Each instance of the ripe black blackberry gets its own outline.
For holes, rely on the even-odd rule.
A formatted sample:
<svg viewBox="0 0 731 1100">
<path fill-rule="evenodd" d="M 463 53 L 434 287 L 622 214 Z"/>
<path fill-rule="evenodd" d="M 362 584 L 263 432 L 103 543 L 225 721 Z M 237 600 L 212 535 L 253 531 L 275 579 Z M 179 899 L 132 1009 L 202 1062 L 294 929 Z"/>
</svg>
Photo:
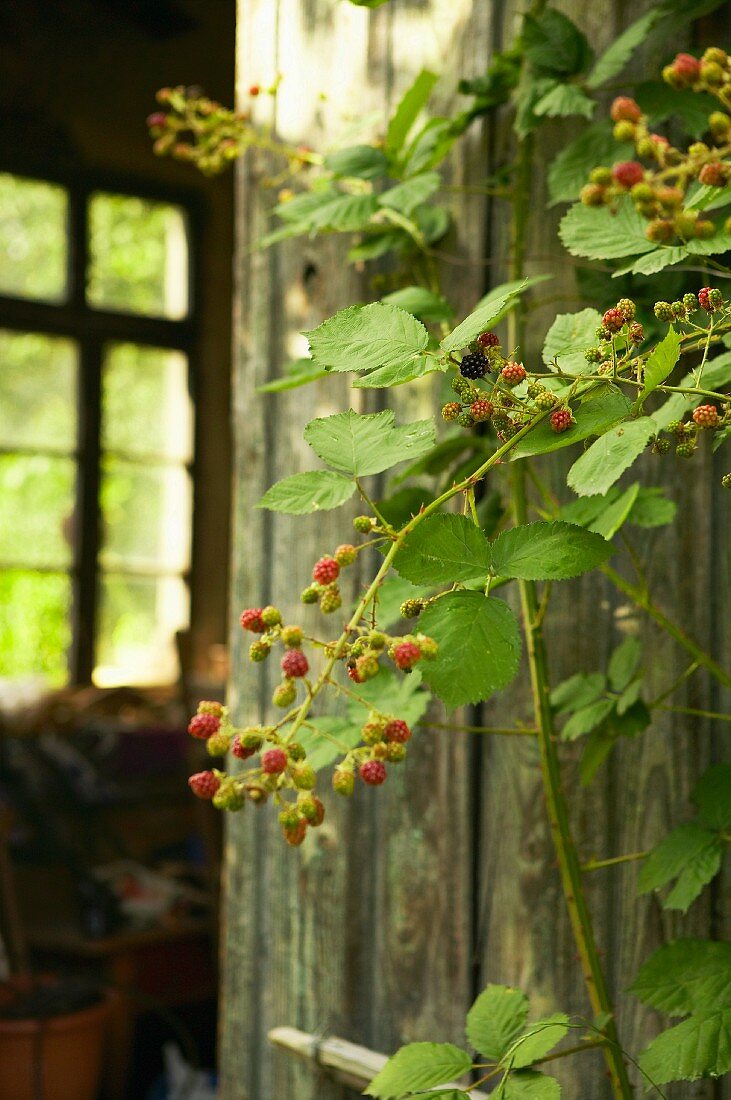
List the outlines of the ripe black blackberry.
<svg viewBox="0 0 731 1100">
<path fill-rule="evenodd" d="M 489 365 L 487 357 L 480 351 L 469 353 L 463 356 L 460 365 L 460 372 L 463 377 L 471 379 L 480 379 L 484 377 L 488 371 Z"/>
</svg>

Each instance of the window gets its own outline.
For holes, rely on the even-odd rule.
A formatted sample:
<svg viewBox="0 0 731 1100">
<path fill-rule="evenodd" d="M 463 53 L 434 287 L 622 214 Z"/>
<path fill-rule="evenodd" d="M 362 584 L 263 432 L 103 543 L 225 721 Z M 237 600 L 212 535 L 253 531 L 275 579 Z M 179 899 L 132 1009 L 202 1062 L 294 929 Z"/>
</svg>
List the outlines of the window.
<svg viewBox="0 0 731 1100">
<path fill-rule="evenodd" d="M 176 633 L 188 627 L 192 500 L 193 410 L 189 384 L 193 323 L 190 296 L 189 214 L 183 206 L 154 197 L 75 182 L 46 181 L 0 172 L 0 683 L 31 681 L 51 686 L 92 680 L 97 685 L 168 683 L 178 676 Z"/>
</svg>

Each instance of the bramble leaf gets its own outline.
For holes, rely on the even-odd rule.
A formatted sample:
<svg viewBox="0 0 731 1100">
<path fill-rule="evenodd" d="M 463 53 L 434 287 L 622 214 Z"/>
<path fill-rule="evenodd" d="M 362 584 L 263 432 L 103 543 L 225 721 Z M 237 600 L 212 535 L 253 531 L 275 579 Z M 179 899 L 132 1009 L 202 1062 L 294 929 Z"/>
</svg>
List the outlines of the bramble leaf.
<svg viewBox="0 0 731 1100">
<path fill-rule="evenodd" d="M 399 574 L 415 584 L 434 585 L 471 582 L 482 579 L 484 583 L 490 568 L 490 547 L 481 529 L 465 516 L 450 514 L 432 515 L 422 521 L 405 539 L 394 560 L 394 567 Z"/>
<path fill-rule="evenodd" d="M 567 477 L 567 484 L 579 495 L 589 495 L 606 492 L 633 463 L 644 450 L 650 438 L 658 430 L 655 421 L 649 417 L 643 417 L 633 421 L 626 421 L 602 434 L 572 466 Z"/>
<path fill-rule="evenodd" d="M 298 741 L 306 749 L 308 762 L 316 772 L 330 765 L 343 754 L 343 746 L 350 748 L 355 747 L 361 739 L 361 726 L 344 717 L 332 716 L 323 716 L 308 720 L 308 726 L 302 727 L 298 733 Z"/>
<path fill-rule="evenodd" d="M 429 100 L 432 90 L 438 79 L 436 74 L 427 70 L 422 70 L 417 76 L 402 98 L 389 122 L 386 137 L 386 146 L 389 152 L 394 153 L 400 150 L 419 114 Z"/>
<path fill-rule="evenodd" d="M 375 414 L 359 414 L 351 410 L 310 421 L 304 430 L 304 438 L 322 460 L 340 472 L 359 477 L 380 472 L 403 461 L 415 458 L 429 450 L 435 443 L 435 425 L 431 419 L 396 427 L 394 411 L 387 409 Z"/>
<path fill-rule="evenodd" d="M 339 149 L 324 158 L 324 166 L 338 177 L 355 177 L 370 180 L 382 177 L 387 174 L 388 166 L 388 161 L 382 150 L 374 146 L 362 144 Z"/>
<path fill-rule="evenodd" d="M 694 1015 L 659 1035 L 639 1056 L 639 1066 L 656 1085 L 678 1080 L 695 1080 L 705 1077 L 718 1078 L 731 1070 L 731 1008 L 719 1008 L 702 1015 Z"/>
<path fill-rule="evenodd" d="M 287 391 L 310 383 L 326 376 L 327 372 L 318 366 L 309 358 L 301 358 L 285 366 L 283 375 L 257 388 L 256 393 L 280 392 Z"/>
<path fill-rule="evenodd" d="M 517 1069 L 528 1066 L 539 1059 L 545 1057 L 568 1032 L 569 1017 L 563 1013 L 557 1013 L 530 1024 L 523 1036 L 516 1040 L 504 1058 L 505 1062 Z"/>
<path fill-rule="evenodd" d="M 539 117 L 567 117 L 578 114 L 590 119 L 595 111 L 597 105 L 595 100 L 591 99 L 583 90 L 576 85 L 559 83 L 542 97 L 533 107 L 534 114 Z"/>
<path fill-rule="evenodd" d="M 560 521 L 532 523 L 508 529 L 497 537 L 491 545 L 492 573 L 529 580 L 566 579 L 577 576 L 594 568 L 612 555 L 612 548 L 602 536 L 578 526 Z"/>
<path fill-rule="evenodd" d="M 596 701 L 606 691 L 606 679 L 602 673 L 597 672 L 592 674 L 579 673 L 574 675 L 558 684 L 551 693 L 550 700 L 551 705 L 559 714 L 578 710 Z"/>
<path fill-rule="evenodd" d="M 601 698 L 573 712 L 562 731 L 561 738 L 565 741 L 573 741 L 597 728 L 614 708 L 614 700 L 605 698 Z"/>
<path fill-rule="evenodd" d="M 438 172 L 431 171 L 416 175 L 382 193 L 378 198 L 379 205 L 397 210 L 408 218 L 416 208 L 438 190 L 441 185 L 441 178 Z"/>
<path fill-rule="evenodd" d="M 611 122 L 601 121 L 582 129 L 581 133 L 561 150 L 551 163 L 548 173 L 548 188 L 551 206 L 561 202 L 572 202 L 577 199 L 583 186 L 587 183 L 590 171 L 594 166 L 632 158 L 633 146 L 626 143 L 618 143 L 613 136 Z"/>
<path fill-rule="evenodd" d="M 505 601 L 486 597 L 479 592 L 463 591 L 446 594 L 426 609 L 420 617 L 420 629 L 439 643 L 439 651 L 435 659 L 420 664 L 424 682 L 450 707 L 482 701 L 511 682 L 518 670 L 521 644 L 517 620 Z"/>
<path fill-rule="evenodd" d="M 621 72 L 629 61 L 635 51 L 644 41 L 648 32 L 661 16 L 661 10 L 654 8 L 642 16 L 619 35 L 596 61 L 586 80 L 588 88 L 597 88 Z"/>
<path fill-rule="evenodd" d="M 552 452 L 583 440 L 593 435 L 599 435 L 621 420 L 629 412 L 630 404 L 624 395 L 615 389 L 600 399 L 582 404 L 578 409 L 574 409 L 575 424 L 559 435 L 554 432 L 547 421 L 543 421 L 518 443 L 510 453 L 511 459 Z"/>
<path fill-rule="evenodd" d="M 683 938 L 661 946 L 645 961 L 628 991 L 649 1006 L 672 1016 L 681 1016 L 712 1011 L 716 1007 L 731 1006 L 731 943 L 697 939 Z"/>
<path fill-rule="evenodd" d="M 521 990 L 501 985 L 490 984 L 477 998 L 467 1014 L 466 1031 L 468 1041 L 482 1056 L 494 1061 L 499 1061 L 514 1041 L 522 1032 L 527 1019 L 529 1005 L 527 997 Z"/>
<path fill-rule="evenodd" d="M 509 1074 L 502 1095 L 502 1100 L 559 1100 L 561 1093 L 559 1082 L 554 1078 L 537 1071 L 527 1070 L 520 1070 Z"/>
<path fill-rule="evenodd" d="M 426 322 L 450 321 L 454 314 L 452 307 L 444 297 L 419 286 L 408 286 L 384 296 L 382 301 L 395 306 L 412 314 L 420 320 Z"/>
<path fill-rule="evenodd" d="M 677 506 L 673 501 L 667 498 L 661 488 L 641 488 L 628 518 L 630 523 L 647 528 L 666 525 L 672 522 L 675 517 Z"/>
<path fill-rule="evenodd" d="M 622 692 L 633 678 L 639 666 L 642 655 L 642 646 L 640 641 L 633 637 L 627 637 L 613 652 L 610 658 L 608 669 L 609 682 L 612 689 L 617 692 Z"/>
<path fill-rule="evenodd" d="M 668 333 L 656 347 L 648 358 L 644 370 L 644 385 L 635 403 L 635 408 L 640 409 L 644 401 L 672 372 L 679 359 L 681 341 L 680 336 L 671 325 Z"/>
<path fill-rule="evenodd" d="M 726 830 L 731 824 L 731 763 L 718 763 L 710 766 L 698 781 L 691 795 L 693 801 L 698 808 L 698 822 L 709 829 Z"/>
<path fill-rule="evenodd" d="M 584 373 L 591 373 L 593 369 L 587 362 L 584 354 L 587 348 L 594 346 L 597 340 L 596 333 L 597 326 L 601 324 L 601 314 L 595 309 L 585 309 L 577 313 L 557 315 L 546 336 L 542 354 L 544 364 L 554 370 L 554 359 L 562 372 L 575 376 Z"/>
<path fill-rule="evenodd" d="M 355 490 L 355 484 L 353 480 L 333 471 L 321 470 L 295 474 L 281 480 L 268 489 L 259 501 L 256 507 L 292 515 L 305 515 L 321 510 L 329 510 L 340 506 L 352 496 Z"/>
<path fill-rule="evenodd" d="M 525 56 L 536 71 L 562 77 L 577 74 L 585 70 L 592 59 L 593 53 L 585 36 L 569 18 L 556 10 L 549 7 L 539 15 L 524 15 L 521 37 Z"/>
<path fill-rule="evenodd" d="M 450 1082 L 466 1073 L 472 1067 L 472 1059 L 468 1053 L 451 1044 L 416 1042 L 402 1047 L 387 1063 L 365 1090 L 365 1095 L 387 1100 L 397 1100 L 415 1091 Z"/>
<path fill-rule="evenodd" d="M 328 370 L 365 372 L 387 367 L 393 368 L 404 381 L 411 377 L 428 344 L 428 330 L 409 313 L 392 305 L 378 302 L 363 306 L 352 306 L 340 311 L 313 330 L 305 333 L 309 340 L 311 352 L 316 364 Z"/>
<path fill-rule="evenodd" d="M 429 704 L 430 694 L 424 689 L 418 667 L 408 676 L 397 676 L 388 668 L 383 667 L 374 679 L 366 681 L 358 686 L 358 695 L 382 713 L 395 715 L 403 719 L 411 726 L 416 725 L 423 716 Z M 360 728 L 366 719 L 363 706 L 352 699 L 348 705 L 348 719 Z"/>
<path fill-rule="evenodd" d="M 481 299 L 474 311 L 441 342 L 442 348 L 448 352 L 457 351 L 466 346 L 481 333 L 496 323 L 512 308 L 516 305 L 518 297 L 531 286 L 543 280 L 544 275 L 502 285 L 495 288 Z"/>
<path fill-rule="evenodd" d="M 719 870 L 723 846 L 717 835 L 695 823 L 687 823 L 677 827 L 654 847 L 642 867 L 638 881 L 638 893 L 643 894 L 659 888 L 677 878 L 675 886 L 663 903 L 663 908 L 685 911 Z"/>
<path fill-rule="evenodd" d="M 580 203 L 576 204 L 569 209 L 560 223 L 559 234 L 566 249 L 573 255 L 593 259 L 612 259 L 641 254 L 655 250 L 656 246 L 645 237 L 646 220 L 637 213 L 632 205 L 625 201 L 620 203 L 616 213 L 611 213 L 607 207 L 587 207 Z"/>
<path fill-rule="evenodd" d="M 627 520 L 630 516 L 640 491 L 639 483 L 633 483 L 613 501 L 606 508 L 589 526 L 589 530 L 599 533 L 603 538 L 610 540 Z"/>
</svg>

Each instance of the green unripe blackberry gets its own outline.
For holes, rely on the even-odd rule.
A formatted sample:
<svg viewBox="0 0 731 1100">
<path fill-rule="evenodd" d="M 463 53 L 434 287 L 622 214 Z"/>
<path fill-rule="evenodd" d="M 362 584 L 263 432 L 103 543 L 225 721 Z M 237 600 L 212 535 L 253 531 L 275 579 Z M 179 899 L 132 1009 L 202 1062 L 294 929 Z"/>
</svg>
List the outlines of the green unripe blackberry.
<svg viewBox="0 0 731 1100">
<path fill-rule="evenodd" d="M 263 743 L 262 731 L 262 727 L 248 727 L 239 733 L 239 742 L 246 748 L 258 751 Z"/>
<path fill-rule="evenodd" d="M 292 679 L 285 679 L 282 683 L 277 686 L 274 691 L 272 697 L 272 701 L 274 705 L 282 708 L 289 706 L 295 701 L 297 692 L 295 681 Z"/>
<path fill-rule="evenodd" d="M 409 599 L 403 602 L 400 607 L 400 613 L 403 618 L 409 619 L 418 617 L 424 606 L 422 598 L 415 598 L 413 599 Z"/>
<path fill-rule="evenodd" d="M 492 421 L 493 426 L 496 431 L 502 431 L 509 426 L 511 422 L 508 416 L 502 412 L 497 412 L 493 414 Z"/>
<path fill-rule="evenodd" d="M 673 319 L 673 311 L 671 303 L 660 301 L 654 304 L 654 311 L 655 317 L 660 321 L 670 323 Z"/>
<path fill-rule="evenodd" d="M 442 407 L 441 414 L 443 419 L 447 422 L 457 421 L 462 411 L 462 405 L 456 402 L 448 402 Z"/>
<path fill-rule="evenodd" d="M 284 645 L 290 648 L 298 648 L 302 645 L 303 637 L 303 630 L 298 626 L 287 626 L 282 628 L 280 637 Z"/>
<path fill-rule="evenodd" d="M 355 517 L 353 521 L 353 525 L 356 531 L 365 534 L 370 533 L 374 526 L 374 522 L 371 517 L 363 515 Z"/>
<path fill-rule="evenodd" d="M 698 302 L 694 293 L 687 293 L 683 296 L 682 301 L 683 305 L 688 313 L 694 312 L 698 310 Z"/>
<path fill-rule="evenodd" d="M 405 758 L 407 750 L 405 745 L 393 742 L 386 745 L 386 751 L 385 758 L 388 762 L 395 763 L 401 762 Z"/>
<path fill-rule="evenodd" d="M 241 788 L 238 783 L 232 781 L 223 783 L 212 799 L 213 804 L 216 808 L 231 812 L 235 812 L 240 810 L 244 807 L 246 799 L 245 793 Z"/>
<path fill-rule="evenodd" d="M 544 389 L 543 385 L 539 383 L 535 382 L 528 383 L 527 392 L 527 396 L 532 399 L 535 399 Z"/>
<path fill-rule="evenodd" d="M 591 183 L 602 185 L 606 185 L 610 183 L 612 179 L 611 169 L 604 166 L 597 166 L 591 170 L 589 177 Z"/>
<path fill-rule="evenodd" d="M 727 488 L 731 488 L 731 473 L 726 473 L 728 474 L 723 475 L 721 479 L 721 483 L 722 487 Z"/>
<path fill-rule="evenodd" d="M 671 443 L 669 439 L 657 437 L 652 442 L 652 452 L 659 455 L 666 455 L 671 449 Z"/>
<path fill-rule="evenodd" d="M 312 604 L 317 603 L 320 595 L 320 590 L 318 586 L 314 585 L 311 585 L 302 591 L 301 596 L 301 602 L 304 604 Z"/>
<path fill-rule="evenodd" d="M 268 627 L 272 627 L 280 625 L 282 621 L 281 612 L 277 608 L 270 605 L 262 609 L 261 614 L 261 619 Z"/>
<path fill-rule="evenodd" d="M 587 362 L 592 363 L 598 363 L 602 362 L 604 356 L 603 353 L 603 349 L 597 346 L 586 349 L 584 356 Z"/>
<path fill-rule="evenodd" d="M 287 754 L 290 760 L 296 763 L 299 763 L 306 759 L 306 750 L 301 744 L 294 742 L 287 745 L 286 748 Z"/>
<path fill-rule="evenodd" d="M 459 426 L 467 428 L 472 427 L 474 423 L 473 419 L 470 413 L 464 412 L 459 415 L 457 422 Z"/>
<path fill-rule="evenodd" d="M 291 769 L 291 774 L 294 785 L 298 790 L 311 790 L 315 787 L 316 781 L 316 774 L 312 766 L 306 763 L 299 763 Z"/>
<path fill-rule="evenodd" d="M 682 301 L 674 301 L 671 305 L 674 319 L 678 320 L 682 320 L 686 318 L 686 310 Z"/>
<path fill-rule="evenodd" d="M 321 611 L 325 614 L 331 614 L 338 610 L 342 605 L 342 599 L 340 591 L 336 583 L 326 587 L 322 592 L 320 603 Z"/>
<path fill-rule="evenodd" d="M 271 648 L 270 644 L 262 640 L 258 640 L 253 642 L 252 642 L 249 648 L 249 659 L 253 662 L 260 662 L 266 659 L 269 655 Z"/>
<path fill-rule="evenodd" d="M 636 305 L 630 298 L 623 298 L 618 301 L 616 308 L 620 311 L 625 322 L 629 322 L 635 319 L 636 313 Z"/>
<path fill-rule="evenodd" d="M 696 448 L 695 444 L 691 442 L 682 442 L 677 445 L 675 453 L 679 458 L 691 458 L 695 452 Z"/>
<path fill-rule="evenodd" d="M 371 631 L 367 637 L 368 645 L 373 649 L 379 651 L 384 649 L 387 643 L 387 639 L 386 635 L 379 631 Z"/>
<path fill-rule="evenodd" d="M 339 794 L 347 797 L 353 794 L 355 783 L 354 773 L 348 769 L 336 768 L 333 774 L 332 784 L 335 791 Z"/>
<path fill-rule="evenodd" d="M 542 410 L 547 410 L 552 408 L 556 404 L 558 399 L 555 394 L 548 390 L 546 390 L 536 398 L 536 406 Z"/>
<path fill-rule="evenodd" d="M 472 387 L 468 380 L 460 376 L 456 376 L 452 379 L 451 386 L 456 394 L 464 399 L 465 394 L 469 393 L 472 389 Z"/>
</svg>

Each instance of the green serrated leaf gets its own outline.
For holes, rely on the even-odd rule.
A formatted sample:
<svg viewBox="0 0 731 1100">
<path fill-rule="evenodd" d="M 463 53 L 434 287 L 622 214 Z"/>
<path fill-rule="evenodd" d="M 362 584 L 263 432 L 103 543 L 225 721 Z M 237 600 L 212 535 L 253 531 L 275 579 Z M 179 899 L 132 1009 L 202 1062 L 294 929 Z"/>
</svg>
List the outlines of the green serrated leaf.
<svg viewBox="0 0 731 1100">
<path fill-rule="evenodd" d="M 590 171 L 595 166 L 633 158 L 633 145 L 617 142 L 612 133 L 613 126 L 610 122 L 602 121 L 583 128 L 578 136 L 567 144 L 552 161 L 548 174 L 548 189 L 551 206 L 561 202 L 572 202 L 577 199 L 583 186 L 587 183 Z"/>
<path fill-rule="evenodd" d="M 587 78 L 586 84 L 593 90 L 620 73 L 628 63 L 636 49 L 643 43 L 648 32 L 661 16 L 660 10 L 656 8 L 646 13 L 628 27 L 618 36 L 597 60 Z"/>
<path fill-rule="evenodd" d="M 590 674 L 578 673 L 563 681 L 555 687 L 550 696 L 551 706 L 560 714 L 578 710 L 597 700 L 606 691 L 606 679 L 602 673 L 598 672 Z"/>
<path fill-rule="evenodd" d="M 661 946 L 646 960 L 628 991 L 644 1003 L 671 1016 L 684 1016 L 688 1014 L 708 1012 L 718 1006 L 731 1007 L 731 943 L 685 938 Z"/>
<path fill-rule="evenodd" d="M 361 726 L 347 719 L 334 716 L 325 716 L 315 719 L 310 719 L 307 726 L 302 727 L 298 732 L 298 741 L 307 751 L 307 761 L 316 772 L 328 766 L 344 755 L 348 748 L 354 748 L 361 740 Z"/>
<path fill-rule="evenodd" d="M 582 786 L 587 786 L 592 782 L 600 768 L 611 752 L 619 736 L 605 723 L 591 732 L 586 740 L 580 763 L 580 781 Z"/>
<path fill-rule="evenodd" d="M 382 193 L 378 198 L 379 205 L 397 210 L 406 217 L 410 217 L 415 209 L 439 189 L 441 185 L 441 178 L 438 172 L 429 171 L 412 177 L 405 181 Z"/>
<path fill-rule="evenodd" d="M 587 207 L 580 203 L 571 207 L 561 221 L 559 231 L 563 244 L 572 255 L 593 259 L 613 259 L 636 255 L 656 250 L 656 246 L 645 237 L 646 222 L 626 200 L 618 204 L 616 214 L 605 207 Z"/>
<path fill-rule="evenodd" d="M 633 463 L 644 450 L 650 438 L 657 430 L 657 425 L 651 417 L 643 417 L 633 421 L 626 421 L 617 427 L 608 430 L 596 440 L 572 466 L 567 477 L 567 484 L 580 496 L 606 492 Z"/>
<path fill-rule="evenodd" d="M 528 580 L 570 579 L 592 569 L 612 555 L 612 548 L 603 537 L 578 526 L 560 521 L 547 522 L 535 522 L 510 529 L 499 535 L 491 545 L 492 573 Z"/>
<path fill-rule="evenodd" d="M 573 500 L 559 508 L 559 518 L 583 526 L 590 526 L 600 520 L 606 509 L 614 504 L 621 497 L 621 491 L 616 487 L 611 489 L 605 494 L 596 494 Z"/>
<path fill-rule="evenodd" d="M 602 513 L 589 525 L 589 530 L 596 532 L 609 541 L 628 519 L 639 495 L 640 489 L 639 483 L 635 483 L 630 486 L 606 507 Z"/>
<path fill-rule="evenodd" d="M 438 514 L 426 518 L 406 537 L 394 560 L 394 569 L 413 584 L 438 585 L 459 582 L 466 583 L 486 579 L 490 566 L 490 547 L 482 531 L 468 517 L 452 514 Z"/>
<path fill-rule="evenodd" d="M 639 410 L 645 400 L 672 372 L 680 357 L 681 337 L 671 325 L 668 333 L 656 347 L 648 358 L 645 365 L 643 379 L 644 385 L 635 403 L 634 408 Z"/>
<path fill-rule="evenodd" d="M 638 702 L 641 692 L 643 684 L 642 676 L 630 682 L 618 699 L 616 706 L 617 715 L 621 718 Z"/>
<path fill-rule="evenodd" d="M 706 1077 L 717 1078 L 731 1071 L 731 1008 L 725 1008 L 702 1015 L 695 1015 L 659 1035 L 639 1057 L 639 1066 L 656 1085 L 678 1080 L 691 1081 Z"/>
<path fill-rule="evenodd" d="M 638 893 L 643 894 L 662 887 L 678 878 L 675 888 L 664 904 L 664 908 L 679 908 L 685 910 L 700 893 L 705 885 L 717 873 L 720 862 L 721 846 L 718 838 L 715 834 L 695 823 L 687 823 L 677 827 L 655 846 L 643 864 L 638 880 Z"/>
<path fill-rule="evenodd" d="M 689 249 L 684 245 L 676 246 L 662 246 L 644 254 L 622 267 L 613 272 L 613 278 L 619 278 L 627 274 L 653 275 L 681 261 L 687 257 Z"/>
<path fill-rule="evenodd" d="M 340 232 L 354 232 L 365 228 L 378 208 L 377 198 L 372 195 L 353 195 L 345 193 L 338 193 L 327 203 L 319 205 L 310 216 L 307 226 L 310 232 L 329 229 Z"/>
<path fill-rule="evenodd" d="M 579 87 L 573 84 L 558 84 L 539 99 L 533 108 L 534 114 L 539 117 L 567 117 L 578 114 L 590 120 L 597 106 L 596 101 L 591 98 Z"/>
<path fill-rule="evenodd" d="M 310 383 L 326 376 L 327 372 L 313 363 L 313 359 L 301 358 L 287 365 L 282 376 L 257 388 L 256 393 L 280 392 L 287 391 Z"/>
<path fill-rule="evenodd" d="M 497 287 L 479 301 L 475 309 L 452 333 L 441 342 L 442 348 L 448 352 L 458 351 L 467 345 L 481 333 L 495 324 L 512 308 L 516 305 L 520 295 L 545 277 L 537 277 L 505 284 Z"/>
<path fill-rule="evenodd" d="M 415 79 L 400 101 L 388 125 L 386 137 L 386 147 L 390 153 L 395 153 L 400 150 L 418 116 L 428 101 L 438 78 L 436 74 L 427 70 L 422 70 Z"/>
<path fill-rule="evenodd" d="M 617 390 L 612 390 L 607 396 L 595 401 L 589 402 L 574 410 L 575 423 L 569 430 L 557 435 L 546 421 L 542 422 L 517 444 L 509 456 L 513 459 L 551 452 L 571 445 L 594 435 L 599 435 L 624 418 L 629 410 L 630 404 L 626 397 Z"/>
<path fill-rule="evenodd" d="M 454 314 L 453 310 L 448 301 L 442 296 L 419 286 L 408 286 L 384 296 L 382 301 L 407 311 L 422 321 L 436 323 L 444 321 L 450 321 Z"/>
<path fill-rule="evenodd" d="M 461 1090 L 456 1090 L 452 1089 L 446 1090 L 436 1089 L 438 1090 L 431 1090 L 427 1093 L 409 1094 L 408 1100 L 435 1100 L 435 1098 L 443 1100 L 471 1100 L 470 1096 Z"/>
<path fill-rule="evenodd" d="M 699 780 L 692 793 L 692 800 L 698 808 L 698 822 L 709 829 L 726 830 L 731 824 L 731 763 L 718 763 L 710 766 Z"/>
<path fill-rule="evenodd" d="M 420 629 L 440 643 L 437 658 L 421 663 L 423 679 L 432 691 L 450 707 L 482 701 L 511 682 L 517 672 L 520 659 L 520 634 L 516 618 L 510 608 L 502 600 L 486 597 L 477 592 L 465 591 L 446 594 L 425 610 L 420 617 Z"/>
<path fill-rule="evenodd" d="M 256 507 L 292 515 L 303 515 L 322 510 L 329 510 L 340 506 L 352 496 L 355 490 L 355 485 L 353 480 L 331 471 L 312 471 L 289 476 L 276 483 L 262 496 Z"/>
<path fill-rule="evenodd" d="M 416 725 L 424 715 L 429 705 L 430 693 L 423 687 L 421 673 L 416 668 L 409 676 L 397 677 L 389 668 L 382 668 L 378 675 L 358 686 L 358 695 L 367 702 L 368 706 L 377 709 L 382 713 L 401 717 L 411 726 Z M 348 719 L 360 728 L 366 719 L 363 705 L 352 699 L 348 705 Z"/>
<path fill-rule="evenodd" d="M 399 427 L 394 424 L 395 414 L 389 409 L 373 414 L 359 414 L 351 410 L 311 421 L 305 428 L 304 438 L 322 460 L 340 472 L 359 477 L 380 472 L 402 461 L 413 459 L 429 450 L 435 443 L 435 426 L 432 420 L 419 421 Z"/>
<path fill-rule="evenodd" d="M 504 1061 L 516 1069 L 529 1066 L 534 1062 L 544 1057 L 565 1037 L 569 1029 L 569 1017 L 563 1013 L 557 1013 L 532 1023 L 524 1033 L 512 1046 L 505 1056 Z"/>
<path fill-rule="evenodd" d="M 355 177 L 370 180 L 380 178 L 386 175 L 388 170 L 388 162 L 387 158 L 382 150 L 371 145 L 362 144 L 340 149 L 324 157 L 324 166 L 336 176 L 341 177 Z"/>
<path fill-rule="evenodd" d="M 593 309 L 586 309 L 574 314 L 561 314 L 556 317 L 546 336 L 542 354 L 544 364 L 553 370 L 555 359 L 560 369 L 565 373 L 575 376 L 592 371 L 593 367 L 588 364 L 584 354 L 587 348 L 595 346 L 597 341 L 596 330 L 601 323 L 601 314 Z"/>
<path fill-rule="evenodd" d="M 494 1061 L 499 1061 L 514 1041 L 522 1032 L 527 1019 L 529 1005 L 527 997 L 521 990 L 501 985 L 490 984 L 478 997 L 468 1012 L 466 1024 L 467 1038 L 472 1047 L 485 1057 Z"/>
<path fill-rule="evenodd" d="M 536 1071 L 526 1070 L 521 1070 L 510 1073 L 502 1093 L 502 1100 L 560 1100 L 561 1088 L 558 1081 L 554 1078 Z"/>
<path fill-rule="evenodd" d="M 571 716 L 562 730 L 561 737 L 563 741 L 573 741 L 589 733 L 601 725 L 604 720 L 614 708 L 614 700 L 601 698 L 575 711 Z"/>
<path fill-rule="evenodd" d="M 709 210 L 723 207 L 731 203 L 731 183 L 723 187 L 699 186 L 695 192 L 688 197 L 684 205 L 686 209 Z"/>
<path fill-rule="evenodd" d="M 429 342 L 428 331 L 411 314 L 392 305 L 378 302 L 365 306 L 352 306 L 340 311 L 313 330 L 306 333 L 313 358 L 318 365 L 328 370 L 365 372 L 383 368 L 393 368 L 407 377 L 416 366 Z"/>
<path fill-rule="evenodd" d="M 459 130 L 451 118 L 436 117 L 429 120 L 415 136 L 403 157 L 403 176 L 413 177 L 433 168 L 443 160 L 459 136 Z"/>
<path fill-rule="evenodd" d="M 613 652 L 610 658 L 608 669 L 609 682 L 613 691 L 620 692 L 625 689 L 637 672 L 642 656 L 642 645 L 638 638 L 627 637 Z"/>
<path fill-rule="evenodd" d="M 525 56 L 536 71 L 564 77 L 585 71 L 592 58 L 593 53 L 585 36 L 568 17 L 549 7 L 537 16 L 529 14 L 524 16 L 521 35 Z"/>
<path fill-rule="evenodd" d="M 716 103 L 710 95 L 687 89 L 674 89 L 661 81 L 647 81 L 638 85 L 635 90 L 635 97 L 643 112 L 649 116 L 649 126 L 653 128 L 670 118 L 679 118 L 686 133 L 695 138 L 701 138 L 708 129 L 708 115 L 716 109 Z"/>
<path fill-rule="evenodd" d="M 731 250 L 731 233 L 719 231 L 718 225 L 717 230 L 714 236 L 708 239 L 703 239 L 695 238 L 687 242 L 686 247 L 689 255 L 713 255 L 726 252 Z"/>
<path fill-rule="evenodd" d="M 365 1090 L 365 1095 L 387 1100 L 397 1100 L 416 1091 L 449 1082 L 460 1077 L 472 1067 L 472 1059 L 468 1053 L 451 1044 L 419 1042 L 402 1047 L 387 1063 Z"/>
<path fill-rule="evenodd" d="M 629 523 L 642 527 L 650 528 L 669 524 L 674 520 L 678 505 L 666 497 L 663 490 L 659 488 L 641 488 L 628 519 Z"/>
</svg>

